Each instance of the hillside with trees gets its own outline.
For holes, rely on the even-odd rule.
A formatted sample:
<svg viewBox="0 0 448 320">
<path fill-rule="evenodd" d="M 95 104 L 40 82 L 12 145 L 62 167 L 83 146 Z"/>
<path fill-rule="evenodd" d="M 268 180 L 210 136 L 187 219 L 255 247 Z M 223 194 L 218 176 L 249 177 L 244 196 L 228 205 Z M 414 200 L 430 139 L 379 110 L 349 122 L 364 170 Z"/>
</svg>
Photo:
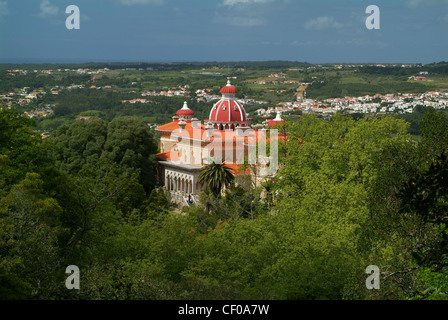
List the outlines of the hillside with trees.
<svg viewBox="0 0 448 320">
<path fill-rule="evenodd" d="M 257 188 L 244 177 L 230 178 L 223 166 L 206 168 L 202 176 L 206 186 L 198 206 L 187 207 L 181 214 L 172 207 L 169 196 L 155 184 L 154 159 L 157 148 L 153 132 L 140 119 L 119 117 L 109 120 L 93 119 L 61 126 L 54 135 L 42 142 L 31 120 L 14 110 L 0 109 L 0 299 L 261 299 L 447 299 L 447 175 L 448 119 L 443 112 L 427 111 L 421 123 L 421 139 L 416 139 L 408 133 L 409 122 L 391 116 L 354 120 L 351 116 L 337 115 L 329 120 L 307 115 L 286 127 L 289 138 L 281 157 L 282 167 L 275 179 Z M 81 289 L 69 291 L 65 287 L 65 267 L 76 264 L 81 270 Z M 381 290 L 367 290 L 365 268 L 373 264 L 381 269 Z"/>
</svg>

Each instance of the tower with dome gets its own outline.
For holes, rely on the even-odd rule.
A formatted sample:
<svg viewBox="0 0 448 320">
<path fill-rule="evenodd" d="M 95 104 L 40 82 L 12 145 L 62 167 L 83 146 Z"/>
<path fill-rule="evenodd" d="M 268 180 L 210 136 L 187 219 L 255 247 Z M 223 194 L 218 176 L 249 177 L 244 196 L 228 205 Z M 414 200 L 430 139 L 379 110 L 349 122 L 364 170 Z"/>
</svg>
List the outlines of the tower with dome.
<svg viewBox="0 0 448 320">
<path fill-rule="evenodd" d="M 209 118 L 204 121 L 211 123 L 215 129 L 222 130 L 234 130 L 239 127 L 251 127 L 252 119 L 248 118 L 245 110 L 243 106 L 237 101 L 236 97 L 237 89 L 228 81 L 226 86 L 223 87 L 220 91 L 222 97 L 213 107 L 210 112 Z"/>
<path fill-rule="evenodd" d="M 220 163 L 225 162 L 235 175 L 244 174 L 250 174 L 249 170 L 243 168 L 242 164 L 256 148 L 257 143 L 266 136 L 266 131 L 259 132 L 251 128 L 252 120 L 248 116 L 244 107 L 236 98 L 237 90 L 229 81 L 220 91 L 222 97 L 210 110 L 209 118 L 202 123 L 196 118 L 193 110 L 189 108 L 187 102 L 174 114 L 172 122 L 160 126 L 155 129 L 160 135 L 160 152 L 156 156 L 159 164 L 158 169 L 158 183 L 166 188 L 171 194 L 174 201 L 182 205 L 188 205 L 187 200 L 190 195 L 196 200 L 203 188 L 199 182 L 199 172 L 206 165 L 212 162 Z"/>
</svg>

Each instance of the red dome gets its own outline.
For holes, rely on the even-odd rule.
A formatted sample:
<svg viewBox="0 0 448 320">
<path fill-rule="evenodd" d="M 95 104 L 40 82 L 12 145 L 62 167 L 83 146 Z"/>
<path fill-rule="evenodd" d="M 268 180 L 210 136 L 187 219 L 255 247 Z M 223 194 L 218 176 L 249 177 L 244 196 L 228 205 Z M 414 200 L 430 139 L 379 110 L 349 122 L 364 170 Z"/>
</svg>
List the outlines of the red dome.
<svg viewBox="0 0 448 320">
<path fill-rule="evenodd" d="M 194 111 L 189 108 L 188 107 L 187 102 L 184 102 L 184 104 L 183 108 L 179 109 L 176 113 L 176 115 L 183 116 L 192 116 L 194 115 Z"/>
<path fill-rule="evenodd" d="M 271 120 L 268 122 L 268 126 L 273 127 L 280 124 L 285 123 L 287 122 L 285 121 L 281 121 Z"/>
<path fill-rule="evenodd" d="M 220 93 L 227 94 L 235 94 L 237 93 L 237 89 L 229 83 L 231 82 L 229 81 L 228 81 L 226 86 L 223 87 L 220 91 Z"/>
<path fill-rule="evenodd" d="M 212 108 L 209 119 L 212 122 L 243 122 L 247 121 L 247 117 L 246 112 L 243 106 L 238 103 L 237 101 L 233 100 L 222 99 Z"/>
<path fill-rule="evenodd" d="M 189 110 L 185 110 L 181 109 L 176 112 L 176 115 L 183 116 L 190 116 L 194 115 L 194 111 L 190 109 Z"/>
<path fill-rule="evenodd" d="M 281 113 L 279 112 L 277 112 L 277 115 L 275 119 L 271 120 L 268 122 L 268 126 L 272 127 L 283 123 L 286 123 L 286 121 L 284 121 L 281 117 Z"/>
</svg>

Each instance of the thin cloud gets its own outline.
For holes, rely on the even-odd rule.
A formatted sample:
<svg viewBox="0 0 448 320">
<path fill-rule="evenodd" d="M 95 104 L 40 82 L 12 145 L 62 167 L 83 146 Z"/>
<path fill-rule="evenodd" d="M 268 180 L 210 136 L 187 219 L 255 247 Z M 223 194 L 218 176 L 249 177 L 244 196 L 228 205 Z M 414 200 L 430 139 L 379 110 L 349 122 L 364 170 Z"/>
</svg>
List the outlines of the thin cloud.
<svg viewBox="0 0 448 320">
<path fill-rule="evenodd" d="M 216 11 L 214 21 L 216 23 L 226 24 L 231 26 L 240 27 L 256 27 L 265 25 L 267 21 L 266 17 L 268 13 L 267 7 L 253 6 L 251 4 L 258 3 L 267 3 L 273 0 L 225 0 L 219 11 Z"/>
<path fill-rule="evenodd" d="M 266 23 L 265 22 L 263 19 L 252 17 L 251 19 L 250 17 L 246 18 L 234 17 L 229 22 L 230 24 L 234 26 L 247 27 L 251 27 L 260 26 Z"/>
<path fill-rule="evenodd" d="M 51 3 L 49 0 L 42 0 L 41 4 L 40 5 L 40 12 L 38 15 L 38 17 L 42 18 L 46 18 L 58 15 L 59 11 L 60 11 L 59 7 L 56 6 L 52 4 Z"/>
<path fill-rule="evenodd" d="M 290 43 L 292 46 L 303 47 L 307 47 L 316 46 L 320 44 L 320 42 L 316 40 L 304 41 L 295 40 Z"/>
<path fill-rule="evenodd" d="M 119 0 L 120 3 L 127 6 L 140 5 L 149 5 L 147 4 L 160 5 L 165 3 L 165 1 L 163 0 Z"/>
<path fill-rule="evenodd" d="M 267 22 L 263 19 L 258 17 L 254 17 L 244 16 L 239 15 L 237 16 L 218 16 L 215 18 L 215 22 L 220 23 L 227 24 L 232 26 L 241 27 L 254 27 L 263 25 Z"/>
<path fill-rule="evenodd" d="M 344 40 L 338 39 L 340 40 L 335 40 L 329 41 L 325 43 L 327 46 L 335 47 L 336 46 L 345 46 L 349 45 L 359 47 L 374 47 L 379 48 L 377 47 L 385 48 L 389 46 L 389 44 L 378 40 L 374 40 L 362 38 L 353 38 L 355 39 Z"/>
<path fill-rule="evenodd" d="M 412 8 L 416 8 L 420 6 L 421 5 L 426 5 L 424 6 L 431 5 L 448 5 L 448 0 L 404 0 L 406 6 Z"/>
<path fill-rule="evenodd" d="M 309 30 L 315 30 L 334 29 L 338 29 L 344 26 L 340 23 L 336 21 L 335 21 L 333 17 L 323 16 L 325 17 L 318 17 L 314 19 L 309 20 L 305 25 L 305 28 Z"/>
<path fill-rule="evenodd" d="M 8 3 L 5 1 L 0 1 L 0 16 L 5 16 L 9 14 Z"/>
<path fill-rule="evenodd" d="M 223 5 L 228 6 L 234 6 L 240 4 L 262 4 L 271 2 L 274 0 L 224 0 Z"/>
</svg>

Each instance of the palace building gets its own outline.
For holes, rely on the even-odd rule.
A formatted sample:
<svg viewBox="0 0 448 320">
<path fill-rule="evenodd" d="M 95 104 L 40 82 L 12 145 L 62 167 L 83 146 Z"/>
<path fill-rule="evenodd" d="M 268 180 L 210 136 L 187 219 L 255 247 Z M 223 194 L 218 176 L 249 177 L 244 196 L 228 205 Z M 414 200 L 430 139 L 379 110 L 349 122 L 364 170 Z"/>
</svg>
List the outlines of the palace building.
<svg viewBox="0 0 448 320">
<path fill-rule="evenodd" d="M 204 124 L 194 117 L 194 111 L 189 108 L 186 102 L 176 113 L 172 122 L 157 127 L 156 131 L 160 133 L 160 153 L 156 155 L 159 164 L 158 171 L 159 184 L 163 185 L 171 194 L 174 201 L 181 205 L 188 205 L 187 198 L 191 196 L 196 201 L 203 188 L 199 182 L 199 173 L 203 166 L 213 162 L 224 163 L 233 170 L 234 175 L 244 174 L 249 175 L 253 174 L 246 164 L 253 164 L 259 167 L 258 175 L 266 177 L 275 173 L 276 169 L 272 170 L 276 151 L 276 143 L 269 143 L 275 140 L 273 135 L 268 133 L 266 129 L 259 130 L 251 128 L 252 119 L 248 117 L 243 105 L 238 102 L 236 96 L 237 90 L 229 81 L 220 91 L 222 97 L 211 109 L 209 118 L 204 120 Z M 279 113 L 276 118 L 270 122 L 270 127 L 282 122 Z M 266 143 L 270 145 L 270 156 L 259 150 L 266 151 Z"/>
</svg>

